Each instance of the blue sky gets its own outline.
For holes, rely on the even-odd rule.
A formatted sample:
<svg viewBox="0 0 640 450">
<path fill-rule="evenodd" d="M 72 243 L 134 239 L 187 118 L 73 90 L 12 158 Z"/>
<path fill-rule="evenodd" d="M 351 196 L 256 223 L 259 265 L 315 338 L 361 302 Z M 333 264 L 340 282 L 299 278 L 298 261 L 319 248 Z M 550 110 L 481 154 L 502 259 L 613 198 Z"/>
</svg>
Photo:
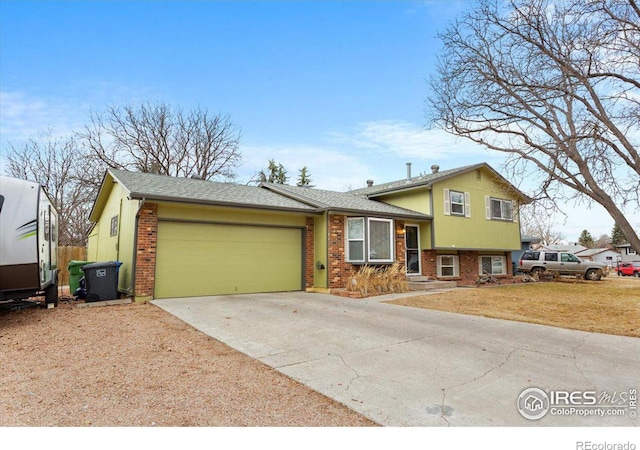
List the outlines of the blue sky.
<svg viewBox="0 0 640 450">
<path fill-rule="evenodd" d="M 440 43 L 436 36 L 471 2 L 434 0 L 430 1 L 327 1 L 177 2 L 1 1 L 0 11 L 0 151 L 5 152 L 9 142 L 16 145 L 50 127 L 62 134 L 82 128 L 91 110 L 98 112 L 108 106 L 159 100 L 186 109 L 200 107 L 229 115 L 242 132 L 242 166 L 238 171 L 238 181 L 246 181 L 272 158 L 286 167 L 293 180 L 301 167 L 306 165 L 317 188 L 340 190 L 364 186 L 367 179 L 383 182 L 405 177 L 407 162 L 412 162 L 414 174 L 427 171 L 434 162 L 444 169 L 485 161 L 499 170 L 503 156 L 436 130 L 426 130 L 425 101 L 428 95 L 427 79 L 433 71 Z M 610 232 L 614 222 L 600 207 L 589 210 L 567 204 L 568 221 L 557 225 L 570 240 L 577 240 L 581 230 L 587 228 L 594 236 Z M 640 228 L 640 214 L 633 223 Z"/>
</svg>

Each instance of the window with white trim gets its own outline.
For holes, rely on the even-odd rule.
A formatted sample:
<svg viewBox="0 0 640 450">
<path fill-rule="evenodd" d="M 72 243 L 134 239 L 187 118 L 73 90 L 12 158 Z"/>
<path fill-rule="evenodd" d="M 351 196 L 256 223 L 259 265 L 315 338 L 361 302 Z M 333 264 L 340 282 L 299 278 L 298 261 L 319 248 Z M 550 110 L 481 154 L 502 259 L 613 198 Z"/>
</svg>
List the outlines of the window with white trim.
<svg viewBox="0 0 640 450">
<path fill-rule="evenodd" d="M 346 261 L 354 263 L 392 263 L 394 258 L 393 220 L 389 219 L 375 218 L 367 218 L 357 217 L 357 218 L 347 218 L 346 241 L 347 239 L 346 252 Z"/>
<path fill-rule="evenodd" d="M 365 262 L 364 253 L 364 218 L 347 218 L 347 230 L 346 234 L 347 238 L 347 261 L 352 262 Z"/>
<path fill-rule="evenodd" d="M 492 275 L 507 275 L 507 265 L 505 256 L 479 256 L 479 273 L 481 274 L 485 272 Z"/>
<path fill-rule="evenodd" d="M 389 219 L 380 219 L 368 218 L 368 236 L 369 262 L 393 262 L 393 221 Z"/>
<path fill-rule="evenodd" d="M 444 215 L 454 215 L 458 216 L 471 217 L 470 194 L 469 192 L 464 192 L 447 189 L 443 189 L 444 207 Z"/>
<path fill-rule="evenodd" d="M 438 277 L 459 277 L 459 259 L 458 255 L 438 255 L 437 260 L 437 273 Z"/>
<path fill-rule="evenodd" d="M 451 213 L 453 215 L 464 215 L 464 193 L 456 191 L 450 191 L 450 195 Z"/>
<path fill-rule="evenodd" d="M 486 218 L 488 220 L 494 220 L 515 221 L 514 206 L 513 201 L 485 196 Z"/>
</svg>

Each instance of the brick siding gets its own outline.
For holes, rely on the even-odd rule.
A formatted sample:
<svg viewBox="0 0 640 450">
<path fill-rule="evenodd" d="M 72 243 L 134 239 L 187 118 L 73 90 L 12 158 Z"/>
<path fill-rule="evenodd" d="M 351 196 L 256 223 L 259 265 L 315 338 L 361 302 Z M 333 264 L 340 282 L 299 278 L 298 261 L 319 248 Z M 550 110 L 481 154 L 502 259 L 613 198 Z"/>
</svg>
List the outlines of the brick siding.
<svg viewBox="0 0 640 450">
<path fill-rule="evenodd" d="M 345 240 L 345 222 L 346 216 L 340 215 L 329 215 L 329 222 L 328 253 L 328 285 L 329 289 L 341 289 L 345 288 L 350 277 L 357 272 L 362 265 L 360 264 L 353 264 L 346 261 Z M 405 253 L 404 222 L 396 219 L 394 232 L 395 248 L 395 260 L 403 264 L 405 263 Z"/>
<path fill-rule="evenodd" d="M 437 256 L 446 254 L 444 253 L 438 253 L 434 250 L 422 250 L 422 275 L 427 276 L 432 279 L 452 281 L 456 281 L 459 286 L 464 286 L 475 285 L 479 274 L 478 258 L 484 252 L 474 251 L 459 251 L 456 253 L 459 258 L 459 277 L 437 277 Z M 507 268 L 507 275 L 498 276 L 498 278 L 509 279 L 513 279 L 511 252 L 505 252 Z"/>
<path fill-rule="evenodd" d="M 154 297 L 155 276 L 158 220 L 158 205 L 153 203 L 145 203 L 142 207 L 139 213 L 137 235 L 136 261 L 135 274 L 135 296 L 146 297 Z"/>
</svg>

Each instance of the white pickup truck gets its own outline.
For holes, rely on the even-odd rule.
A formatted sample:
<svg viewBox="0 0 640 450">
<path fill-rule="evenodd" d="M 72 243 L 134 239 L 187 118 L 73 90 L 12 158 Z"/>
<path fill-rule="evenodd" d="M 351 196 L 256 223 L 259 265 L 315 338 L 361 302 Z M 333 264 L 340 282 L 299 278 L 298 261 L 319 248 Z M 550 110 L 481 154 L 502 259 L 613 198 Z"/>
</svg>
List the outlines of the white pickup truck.
<svg viewBox="0 0 640 450">
<path fill-rule="evenodd" d="M 571 253 L 558 251 L 526 251 L 521 257 L 519 263 L 519 270 L 532 275 L 536 273 L 540 274 L 545 271 L 555 271 L 562 275 L 581 275 L 587 280 L 597 281 L 608 275 L 608 267 L 603 264 L 591 261 L 582 260 Z"/>
</svg>

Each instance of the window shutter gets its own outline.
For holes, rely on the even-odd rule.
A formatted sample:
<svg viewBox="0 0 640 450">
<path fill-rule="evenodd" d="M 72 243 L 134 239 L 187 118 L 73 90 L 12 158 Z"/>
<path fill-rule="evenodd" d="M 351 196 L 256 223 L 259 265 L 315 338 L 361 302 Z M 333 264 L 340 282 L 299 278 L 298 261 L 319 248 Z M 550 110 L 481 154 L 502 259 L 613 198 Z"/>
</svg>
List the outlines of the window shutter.
<svg viewBox="0 0 640 450">
<path fill-rule="evenodd" d="M 459 275 L 460 277 L 459 262 L 459 258 L 457 255 L 453 258 L 454 266 L 454 276 L 458 277 Z"/>
<path fill-rule="evenodd" d="M 487 220 L 491 220 L 491 200 L 489 196 L 485 196 L 485 212 L 486 218 Z"/>
<path fill-rule="evenodd" d="M 513 222 L 518 223 L 518 217 L 519 215 L 518 206 L 517 202 L 513 201 L 511 201 L 511 205 L 512 219 Z"/>
<path fill-rule="evenodd" d="M 469 192 L 465 192 L 464 194 L 465 204 L 465 217 L 471 217 L 470 198 L 470 194 Z"/>
<path fill-rule="evenodd" d="M 450 195 L 449 189 L 444 188 L 446 189 L 443 189 L 444 205 L 444 213 L 445 215 L 449 215 L 451 214 Z"/>
</svg>

